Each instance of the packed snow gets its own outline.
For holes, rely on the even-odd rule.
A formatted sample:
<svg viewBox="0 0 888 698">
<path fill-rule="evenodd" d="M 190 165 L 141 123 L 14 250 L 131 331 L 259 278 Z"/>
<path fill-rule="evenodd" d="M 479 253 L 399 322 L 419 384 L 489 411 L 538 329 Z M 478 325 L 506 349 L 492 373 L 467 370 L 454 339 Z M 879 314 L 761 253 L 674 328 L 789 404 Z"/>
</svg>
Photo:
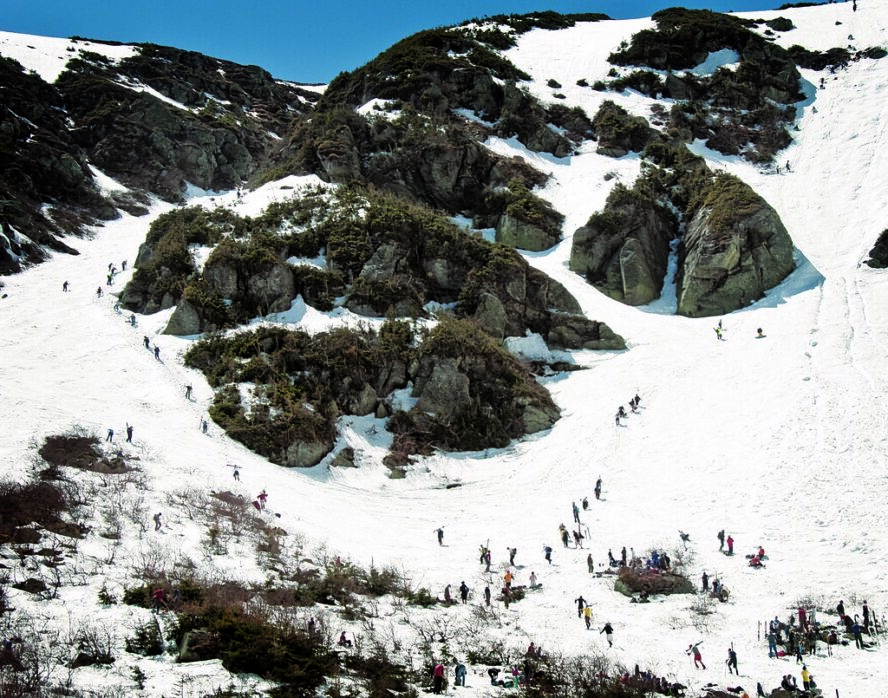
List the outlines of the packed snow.
<svg viewBox="0 0 888 698">
<path fill-rule="evenodd" d="M 79 56 L 82 52 L 90 52 L 102 55 L 114 62 L 136 55 L 139 47 L 122 44 L 109 44 L 76 39 L 36 36 L 0 31 L 0 55 L 15 59 L 27 70 L 31 70 L 35 72 L 48 83 L 53 83 L 64 70 L 68 61 Z"/>
<path fill-rule="evenodd" d="M 131 567 L 145 554 L 193 556 L 203 572 L 256 580 L 265 577 L 250 551 L 209 558 L 201 554 L 206 531 L 174 502 L 225 488 L 251 499 L 267 489 L 269 518 L 314 550 L 368 564 L 393 565 L 436 594 L 465 580 L 473 592 L 469 605 L 483 604 L 480 591 L 506 571 L 508 545 L 517 547 L 515 583 L 526 584 L 533 570 L 543 588 L 506 610 L 497 604 L 501 640 L 521 650 L 531 641 L 546 650 L 582 655 L 594 650 L 698 689 L 706 683 L 772 688 L 802 667 L 791 658 L 770 659 L 759 625 L 778 615 L 784 620 L 800 603 L 816 603 L 823 621 L 841 598 L 853 615 L 865 598 L 880 618 L 888 598 L 886 514 L 888 393 L 888 273 L 861 264 L 886 222 L 883 202 L 888 183 L 888 61 L 862 60 L 827 78 L 825 88 L 812 91 L 780 175 L 696 146 L 712 167 L 737 174 L 776 208 L 796 244 L 797 270 L 763 299 L 725 318 L 688 319 L 663 312 L 662 302 L 635 309 L 606 298 L 567 269 L 572 232 L 602 206 L 616 180 L 630 185 L 640 168 L 637 155 L 614 160 L 595 154 L 594 144 L 563 160 L 527 151 L 515 140 L 490 139 L 494 151 L 524 158 L 553 177 L 541 194 L 566 216 L 563 242 L 548 252 L 527 254 L 528 261 L 564 284 L 591 318 L 604 322 L 628 340 L 626 352 L 571 352 L 581 370 L 542 378 L 563 413 L 552 429 L 501 449 L 421 458 L 403 480 L 391 480 L 381 461 L 389 441 L 382 419 L 343 417 L 340 443 L 355 448 L 358 468 L 292 470 L 274 466 L 225 437 L 214 425 L 200 431 L 214 393 L 200 373 L 184 368 L 181 357 L 196 339 L 160 335 L 172 310 L 138 318 L 135 327 L 112 309 L 152 218 L 171 207 L 158 201 L 145 219 L 127 216 L 96 229 L 93 239 L 67 241 L 79 250 L 6 279 L 0 303 L 4 414 L 0 436 L 0 470 L 5 478 L 28 478 L 36 443 L 78 425 L 101 436 L 134 424 L 134 442 L 119 447 L 138 459 L 145 477 L 144 518 L 162 510 L 167 523 L 161 533 L 128 531 L 117 562 L 84 587 L 62 587 L 58 602 L 34 602 L 23 592 L 10 590 L 11 606 L 38 607 L 61 622 L 78 615 L 124 627 L 144 611 L 122 605 L 98 609 L 94 601 L 102 580 L 116 590 L 135 583 Z M 550 77 L 565 85 L 566 102 L 593 114 L 601 100 L 615 96 L 575 87 L 576 80 L 603 78 L 607 54 L 650 20 L 585 24 L 557 32 L 533 30 L 508 55 L 533 76 L 532 93 L 550 100 Z M 613 590 L 612 578 L 589 575 L 585 556 L 591 552 L 598 570 L 625 545 L 641 557 L 656 548 L 684 558 L 695 585 L 704 571 L 730 587 L 731 598 L 704 618 L 691 609 L 700 597 L 672 596 L 636 605 Z M 888 42 L 888 0 L 862 0 L 856 14 L 849 3 L 750 15 L 791 18 L 797 27 L 777 40 L 821 49 L 854 41 L 861 48 Z M 122 653 L 113 673 L 82 669 L 76 681 L 127 685 L 126 668 L 136 662 L 148 676 L 145 695 L 201 695 L 232 680 L 216 662 L 176 665 L 170 656 L 142 659 Z M 883 696 L 881 647 L 859 651 L 852 644 L 805 659 L 824 695 Z M 291 178 L 252 192 L 209 193 L 192 203 L 223 205 L 253 215 L 308 181 Z M 345 312 L 319 313 L 297 298 L 289 312 L 263 320 L 318 331 L 345 321 Z M 584 550 L 561 547 L 557 530 L 585 495 L 591 507 L 579 515 L 589 533 Z M 472 667 L 463 696 L 498 695 L 480 666 Z M 592 633 L 576 618 L 574 599 L 581 595 L 593 606 Z M 652 100 L 626 92 L 618 101 L 634 113 L 646 115 Z M 617 428 L 612 415 L 638 392 L 642 407 Z M 722 528 L 735 539 L 736 557 L 721 555 L 715 533 Z M 751 569 L 743 557 L 762 545 L 769 556 L 765 569 Z M 535 337 L 509 341 L 531 357 L 546 351 Z M 739 654 L 740 677 L 727 678 L 724 662 L 731 644 Z M 700 640 L 708 670 L 695 669 L 685 650 Z M 478 562 L 478 546 L 489 542 L 494 561 L 491 575 Z M 87 537 L 80 554 L 101 556 L 105 542 Z M 105 288 L 108 264 L 131 263 Z M 435 613 L 464 618 L 472 609 L 458 605 Z M 598 631 L 607 621 L 615 628 L 613 649 Z M 143 336 L 160 348 L 159 361 L 143 346 Z M 600 502 L 591 494 L 597 477 L 604 481 Z M 542 557 L 546 543 L 555 549 L 551 566 Z M 240 481 L 234 481 L 229 463 L 240 466 Z M 691 535 L 683 553 L 679 529 Z M 713 331 L 722 319 L 724 342 Z M 814 86 L 822 74 L 805 72 Z M 336 621 L 356 634 L 362 627 Z M 444 546 L 434 535 L 444 526 Z"/>
</svg>

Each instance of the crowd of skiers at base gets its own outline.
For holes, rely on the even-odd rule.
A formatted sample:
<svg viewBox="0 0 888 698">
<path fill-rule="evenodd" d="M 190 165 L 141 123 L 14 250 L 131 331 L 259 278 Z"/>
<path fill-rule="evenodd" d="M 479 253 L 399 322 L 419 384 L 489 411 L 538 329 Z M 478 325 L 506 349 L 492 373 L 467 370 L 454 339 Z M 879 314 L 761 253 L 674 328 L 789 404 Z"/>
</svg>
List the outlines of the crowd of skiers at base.
<svg viewBox="0 0 888 698">
<path fill-rule="evenodd" d="M 788 624 L 781 622 L 777 616 L 769 623 L 766 637 L 769 657 L 776 658 L 781 656 L 794 655 L 797 663 L 804 663 L 804 654 L 816 656 L 817 642 L 825 642 L 828 656 L 832 656 L 832 645 L 849 644 L 848 640 L 842 640 L 835 625 L 821 625 L 817 620 L 816 609 L 807 610 L 800 606 L 795 614 L 790 615 Z M 865 649 L 867 645 L 862 637 L 864 633 L 870 634 L 870 626 L 875 621 L 865 600 L 862 607 L 863 623 L 859 623 L 859 616 L 852 617 L 845 613 L 843 601 L 839 601 L 836 607 L 844 632 L 853 637 L 857 649 Z M 783 650 L 778 649 L 779 644 L 783 646 Z"/>
<path fill-rule="evenodd" d="M 625 672 L 621 675 L 618 681 L 620 685 L 640 690 L 646 693 L 651 692 L 668 696 L 685 696 L 684 692 L 687 687 L 677 682 L 670 681 L 664 676 L 657 676 L 651 670 L 641 671 L 638 664 L 636 664 L 633 673 Z"/>
<path fill-rule="evenodd" d="M 615 422 L 616 426 L 622 426 L 622 425 L 620 420 L 628 417 L 628 416 L 623 405 L 620 405 L 615 416 Z M 630 399 L 628 403 L 633 414 L 637 414 L 640 403 L 640 398 L 637 393 L 633 398 Z"/>
</svg>

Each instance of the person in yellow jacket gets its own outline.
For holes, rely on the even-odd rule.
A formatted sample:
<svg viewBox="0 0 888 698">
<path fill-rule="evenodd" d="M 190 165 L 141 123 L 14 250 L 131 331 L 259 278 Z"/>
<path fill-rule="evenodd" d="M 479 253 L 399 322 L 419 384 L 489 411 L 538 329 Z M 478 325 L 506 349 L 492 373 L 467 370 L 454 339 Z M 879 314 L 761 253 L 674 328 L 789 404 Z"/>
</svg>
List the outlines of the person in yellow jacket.
<svg viewBox="0 0 888 698">
<path fill-rule="evenodd" d="M 583 615 L 585 623 L 587 629 L 591 629 L 592 611 L 591 606 L 586 605 L 583 611 Z"/>
<path fill-rule="evenodd" d="M 503 578 L 505 587 L 510 588 L 512 581 L 513 577 L 511 571 L 507 569 L 505 573 Z"/>
<path fill-rule="evenodd" d="M 807 691 L 810 687 L 811 676 L 809 671 L 806 666 L 803 664 L 801 672 L 803 687 Z"/>
</svg>

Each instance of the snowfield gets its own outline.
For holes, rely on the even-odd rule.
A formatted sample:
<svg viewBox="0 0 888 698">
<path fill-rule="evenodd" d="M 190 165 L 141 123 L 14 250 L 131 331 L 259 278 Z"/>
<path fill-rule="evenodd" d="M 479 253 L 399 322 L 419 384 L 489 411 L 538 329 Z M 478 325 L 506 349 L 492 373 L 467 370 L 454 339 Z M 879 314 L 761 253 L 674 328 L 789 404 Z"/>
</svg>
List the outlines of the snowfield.
<svg viewBox="0 0 888 698">
<path fill-rule="evenodd" d="M 67 240 L 78 250 L 4 280 L 0 312 L 0 390 L 5 410 L 0 425 L 0 474 L 4 480 L 28 480 L 42 439 L 81 426 L 102 438 L 113 427 L 116 444 L 141 467 L 145 490 L 123 496 L 119 504 L 143 517 L 146 530 L 129 521 L 113 564 L 104 564 L 112 544 L 92 534 L 79 543 L 78 564 L 88 573 L 81 586 L 64 585 L 51 602 L 8 588 L 10 603 L 68 629 L 83 622 L 111 624 L 117 631 L 118 660 L 110 669 L 78 669 L 73 683 L 81 688 L 132 687 L 131 668 L 137 664 L 147 676 L 144 696 L 198 696 L 233 683 L 240 691 L 263 687 L 256 677 L 231 677 L 217 661 L 176 665 L 174 657 L 142 658 L 122 652 L 123 640 L 146 611 L 125 605 L 99 607 L 95 594 L 103 584 L 117 593 L 140 582 L 136 571 L 148 555 L 171 562 L 190 557 L 200 575 L 262 582 L 267 575 L 249 544 L 230 545 L 226 556 L 206 554 L 206 523 L 189 508 L 212 491 L 228 490 L 252 500 L 263 488 L 269 493 L 267 519 L 287 531 L 289 546 L 316 560 L 340 556 L 363 565 L 393 566 L 438 596 L 464 579 L 473 592 L 469 603 L 433 612 L 456 619 L 470 618 L 486 583 L 496 592 L 512 546 L 517 547 L 515 583 L 526 584 L 533 570 L 543 587 L 507 610 L 498 603 L 490 634 L 520 652 L 532 641 L 545 650 L 580 656 L 595 651 L 699 689 L 705 684 L 775 688 L 783 675 L 802 669 L 792 658 L 770 659 L 759 625 L 814 602 L 823 621 L 841 598 L 854 615 L 865 598 L 880 619 L 888 602 L 888 403 L 888 273 L 862 264 L 888 220 L 888 64 L 888 60 L 855 62 L 833 75 L 802 71 L 808 85 L 792 147 L 780 155 L 781 175 L 694 145 L 713 169 L 724 169 L 746 181 L 778 211 L 797 248 L 794 274 L 760 301 L 723 318 L 726 342 L 715 339 L 716 319 L 674 317 L 674 286 L 667 282 L 663 298 L 648 307 L 632 308 L 606 298 L 567 269 L 572 232 L 600 208 L 617 180 L 630 186 L 640 169 L 636 154 L 617 160 L 595 154 L 593 143 L 563 160 L 525 150 L 517 141 L 490 139 L 490 149 L 526 159 L 553 177 L 540 193 L 566 216 L 563 242 L 548 252 L 527 254 L 528 261 L 565 285 L 591 319 L 605 322 L 629 343 L 624 352 L 571 352 L 571 360 L 587 369 L 541 379 L 563 412 L 553 429 L 497 450 L 421 458 L 404 480 L 391 480 L 382 461 L 390 438 L 381 419 L 345 417 L 340 422 L 341 443 L 355 448 L 358 468 L 292 470 L 269 464 L 211 426 L 205 435 L 199 428 L 214 394 L 200 373 L 184 368 L 181 357 L 196 339 L 160 335 L 172 311 L 137 317 L 135 327 L 113 309 L 152 218 L 171 207 L 158 201 L 147 218 L 124 217 L 95 230 L 92 240 Z M 531 30 L 507 56 L 533 76 L 532 93 L 551 101 L 550 77 L 562 83 L 567 104 L 593 113 L 605 98 L 647 117 L 653 100 L 634 93 L 600 93 L 574 85 L 605 76 L 607 54 L 650 20 L 593 23 L 557 32 Z M 704 570 L 731 589 L 731 598 L 704 618 L 693 610 L 700 597 L 676 595 L 637 605 L 613 590 L 612 578 L 589 575 L 585 556 L 591 552 L 599 571 L 624 545 L 640 556 L 664 549 L 683 559 L 695 585 Z M 747 15 L 790 18 L 797 27 L 776 40 L 812 48 L 888 46 L 888 0 L 862 0 L 856 14 L 849 3 Z M 855 650 L 853 643 L 805 660 L 825 696 L 884 697 L 885 649 Z M 251 216 L 315 178 L 289 178 L 248 193 L 196 193 L 190 204 L 229 206 Z M 299 301 L 276 321 L 315 332 L 351 320 L 344 312 L 319 313 Z M 571 524 L 571 502 L 591 499 L 581 518 L 590 531 L 583 550 L 561 547 L 557 527 Z M 447 688 L 450 694 L 488 697 L 504 690 L 490 687 L 485 666 L 471 666 L 466 689 Z M 408 634 L 397 608 L 380 602 L 377 626 Z M 617 428 L 612 415 L 637 392 L 642 408 Z M 581 595 L 593 606 L 593 633 L 585 629 L 572 601 Z M 341 629 L 361 635 L 366 630 L 318 609 L 304 609 Z M 762 545 L 770 556 L 764 569 L 748 568 L 744 556 Z M 719 528 L 734 536 L 736 557 L 724 557 L 717 549 Z M 35 51 L 62 52 L 67 41 L 30 37 Z M 695 670 L 684 650 L 699 640 L 707 670 Z M 733 643 L 742 675 L 728 679 L 724 663 Z M 494 556 L 491 574 L 478 563 L 478 546 L 488 542 Z M 127 259 L 131 265 L 106 287 L 107 265 Z M 598 632 L 607 620 L 615 629 L 613 649 Z M 150 516 L 162 511 L 167 525 L 155 534 Z M 160 348 L 160 361 L 143 347 L 143 335 Z M 679 529 L 691 535 L 686 552 L 680 552 Z M 598 476 L 604 481 L 601 502 L 591 492 Z M 124 443 L 126 423 L 134 425 L 134 444 Z M 554 548 L 553 565 L 542 559 L 546 543 Z M 96 502 L 95 525 L 110 502 Z M 445 528 L 444 546 L 437 545 L 434 529 Z M 540 352 L 532 339 L 518 345 Z"/>
</svg>

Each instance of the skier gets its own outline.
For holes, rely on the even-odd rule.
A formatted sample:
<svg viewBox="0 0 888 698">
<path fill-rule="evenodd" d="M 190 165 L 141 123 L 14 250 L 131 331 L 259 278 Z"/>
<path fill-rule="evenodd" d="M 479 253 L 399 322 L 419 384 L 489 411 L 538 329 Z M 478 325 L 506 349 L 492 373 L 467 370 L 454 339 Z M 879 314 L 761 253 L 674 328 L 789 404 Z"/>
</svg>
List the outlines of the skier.
<svg viewBox="0 0 888 698">
<path fill-rule="evenodd" d="M 734 554 L 733 549 L 734 540 L 732 536 L 729 534 L 726 539 L 727 547 L 728 548 L 727 553 L 728 555 L 732 555 Z"/>
<path fill-rule="evenodd" d="M 579 524 L 580 523 L 579 512 L 579 508 L 576 502 L 572 502 L 572 508 L 573 518 L 575 522 Z"/>
<path fill-rule="evenodd" d="M 757 327 L 757 338 L 764 338 L 765 336 L 763 332 L 763 329 L 759 327 L 758 329 Z"/>
<path fill-rule="evenodd" d="M 583 611 L 586 604 L 586 600 L 581 596 L 580 596 L 574 600 L 577 605 L 577 609 L 578 617 L 582 617 Z"/>
<path fill-rule="evenodd" d="M 623 546 L 621 550 L 621 565 L 622 567 L 626 567 L 627 561 L 627 552 L 625 546 Z"/>
<path fill-rule="evenodd" d="M 731 646 L 728 651 L 728 657 L 726 661 L 728 668 L 729 673 L 736 673 L 738 676 L 739 674 L 736 651 Z"/>
<path fill-rule="evenodd" d="M 96 292 L 97 298 L 101 298 L 103 296 L 103 292 L 101 286 L 98 286 Z"/>
<path fill-rule="evenodd" d="M 584 537 L 581 532 L 577 531 L 573 531 L 572 533 L 576 548 L 582 548 L 583 546 L 582 541 Z"/>
<path fill-rule="evenodd" d="M 531 589 L 535 589 L 538 585 L 537 582 L 537 578 L 535 574 L 536 573 L 532 571 L 529 577 L 529 585 Z"/>
<path fill-rule="evenodd" d="M 687 649 L 686 654 L 693 656 L 694 664 L 695 668 L 698 668 L 698 664 L 705 670 L 706 668 L 704 662 L 703 664 L 702 656 L 699 649 L 699 643 L 689 645 L 688 651 Z"/>
<path fill-rule="evenodd" d="M 468 599 L 469 589 L 465 582 L 462 581 L 459 588 L 460 592 L 461 600 L 463 604 L 466 604 Z"/>
<path fill-rule="evenodd" d="M 702 592 L 708 592 L 709 588 L 709 576 L 705 570 L 702 575 Z"/>
<path fill-rule="evenodd" d="M 723 332 L 722 328 L 717 326 L 714 329 L 715 332 L 718 340 L 723 340 L 723 336 L 722 332 Z"/>
<path fill-rule="evenodd" d="M 145 348 L 150 350 L 150 340 L 148 336 L 143 336 L 143 344 Z"/>
<path fill-rule="evenodd" d="M 447 584 L 444 590 L 444 603 L 448 604 L 452 603 L 452 598 L 450 588 L 451 590 L 451 584 Z"/>
<path fill-rule="evenodd" d="M 600 475 L 596 482 L 594 490 L 596 500 L 600 500 L 600 496 L 602 489 L 602 480 Z"/>
<path fill-rule="evenodd" d="M 106 442 L 113 442 L 114 432 L 115 431 L 111 428 L 107 429 Z"/>
<path fill-rule="evenodd" d="M 722 551 L 724 547 L 725 537 L 725 533 L 723 529 L 718 532 L 717 537 L 719 541 L 720 545 L 719 546 L 719 551 Z"/>
<path fill-rule="evenodd" d="M 606 622 L 605 626 L 600 630 L 600 634 L 603 633 L 606 635 L 606 638 L 609 645 L 611 648 L 613 645 L 612 639 L 613 633 L 613 629 L 610 623 Z"/>
<path fill-rule="evenodd" d="M 160 351 L 159 346 L 155 345 L 154 350 L 154 356 L 156 360 L 160 361 L 160 356 L 159 358 Z"/>
<path fill-rule="evenodd" d="M 855 620 L 851 626 L 850 630 L 854 638 L 855 644 L 858 649 L 864 649 L 865 647 L 864 643 L 862 639 L 862 632 L 863 628 L 857 620 L 855 616 Z"/>
<path fill-rule="evenodd" d="M 769 658 L 778 658 L 777 637 L 773 629 L 767 634 L 767 639 L 769 650 Z"/>
<path fill-rule="evenodd" d="M 465 683 L 467 672 L 466 666 L 462 662 L 457 662 L 455 669 L 455 686 L 461 686 L 465 687 Z"/>
<path fill-rule="evenodd" d="M 842 619 L 843 619 L 845 615 L 845 608 L 842 600 L 840 600 L 837 605 L 836 609 L 841 620 Z"/>
<path fill-rule="evenodd" d="M 240 481 L 240 477 L 239 468 L 235 467 L 233 472 L 233 476 L 235 480 L 239 482 Z"/>
<path fill-rule="evenodd" d="M 136 325 L 136 316 L 133 314 L 132 313 L 129 319 L 131 326 L 135 327 Z"/>
<path fill-rule="evenodd" d="M 490 607 L 491 603 L 491 593 L 490 588 L 489 586 L 485 586 L 484 593 L 485 602 L 486 606 Z"/>
<path fill-rule="evenodd" d="M 620 426 L 621 426 L 620 418 L 621 416 L 619 411 L 618 411 L 615 416 L 615 425 L 619 427 Z"/>
<path fill-rule="evenodd" d="M 121 263 L 121 271 L 125 271 L 127 267 L 127 260 L 123 260 Z"/>
<path fill-rule="evenodd" d="M 62 286 L 63 290 L 63 292 L 68 292 L 69 283 L 66 279 L 66 281 L 64 281 Z"/>
<path fill-rule="evenodd" d="M 166 595 L 164 590 L 162 587 L 156 589 L 152 594 L 152 610 L 159 611 L 161 608 L 168 609 L 166 601 Z"/>
<path fill-rule="evenodd" d="M 202 419 L 201 427 L 202 433 L 206 434 L 208 429 L 208 422 L 206 419 Z"/>
<path fill-rule="evenodd" d="M 543 548 L 546 561 L 551 565 L 553 560 L 551 558 L 552 554 L 552 549 L 549 545 L 544 545 Z"/>
<path fill-rule="evenodd" d="M 865 599 L 862 606 L 863 622 L 864 628 L 868 629 L 870 625 L 870 610 Z"/>
<path fill-rule="evenodd" d="M 443 690 L 445 667 L 440 661 L 434 666 L 433 673 L 433 694 L 441 694 Z"/>
<path fill-rule="evenodd" d="M 264 488 L 257 497 L 257 499 L 260 503 L 261 508 L 264 510 L 266 507 L 266 503 L 268 496 Z"/>
<path fill-rule="evenodd" d="M 510 589 L 513 577 L 511 570 L 507 569 L 503 577 L 504 587 Z"/>
<path fill-rule="evenodd" d="M 589 503 L 588 502 L 588 498 L 584 496 L 582 502 L 582 506 L 584 511 L 588 510 Z"/>
<path fill-rule="evenodd" d="M 590 574 L 594 572 L 594 565 L 592 556 L 591 551 L 587 556 L 587 561 L 588 573 L 591 573 Z"/>
<path fill-rule="evenodd" d="M 126 430 L 127 436 L 126 440 L 128 443 L 132 443 L 133 432 L 134 430 L 133 426 L 127 423 L 126 426 Z"/>
<path fill-rule="evenodd" d="M 585 624 L 587 630 L 591 630 L 592 610 L 590 605 L 586 605 L 583 611 L 583 616 Z"/>
<path fill-rule="evenodd" d="M 190 385 L 186 385 L 185 390 L 185 394 L 186 400 L 190 400 L 191 399 L 192 391 L 192 385 L 188 384 Z"/>
<path fill-rule="evenodd" d="M 804 690 L 809 690 L 811 681 L 811 677 L 810 673 L 805 665 L 803 664 L 801 672 L 802 681 Z"/>
<path fill-rule="evenodd" d="M 155 531 L 159 531 L 162 526 L 162 515 L 160 511 L 153 516 L 153 520 L 155 524 Z"/>
<path fill-rule="evenodd" d="M 563 523 L 559 527 L 560 537 L 564 547 L 567 548 L 569 544 L 569 535 L 567 530 Z"/>
<path fill-rule="evenodd" d="M 513 547 L 509 548 L 508 547 L 509 555 L 509 565 L 514 567 L 515 563 L 515 557 L 517 553 L 517 548 Z"/>
</svg>

